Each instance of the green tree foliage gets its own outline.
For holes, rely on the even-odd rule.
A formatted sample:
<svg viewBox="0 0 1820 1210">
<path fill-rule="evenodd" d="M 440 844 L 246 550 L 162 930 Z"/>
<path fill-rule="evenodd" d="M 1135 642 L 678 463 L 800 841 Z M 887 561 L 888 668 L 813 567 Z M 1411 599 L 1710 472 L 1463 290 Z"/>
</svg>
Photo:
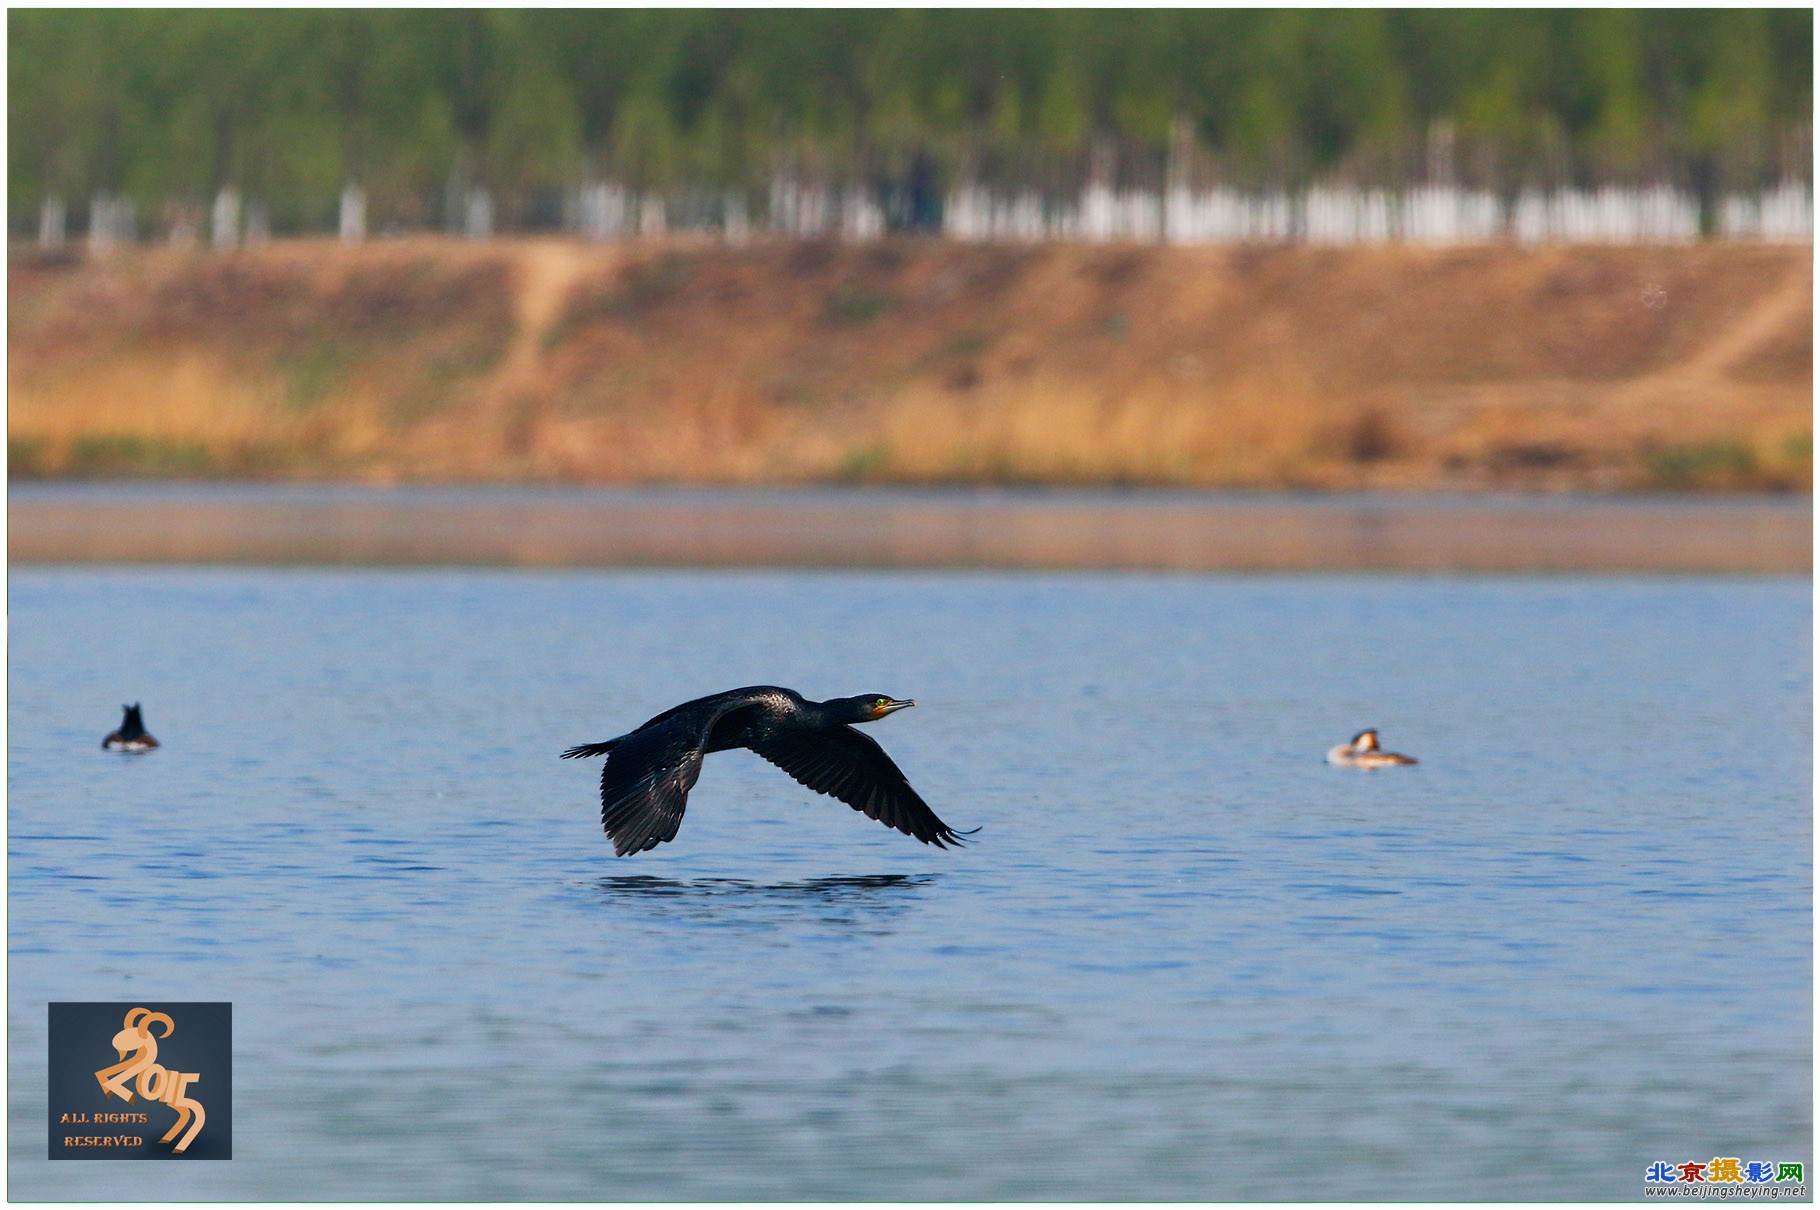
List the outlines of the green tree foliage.
<svg viewBox="0 0 1820 1210">
<path fill-rule="evenodd" d="M 9 208 L 15 229 L 29 225 L 44 197 L 130 193 L 142 207 L 200 203 L 224 185 L 264 201 L 279 229 L 327 226 L 343 185 L 359 183 L 383 222 L 431 223 L 451 182 L 493 189 L 507 223 L 530 221 L 542 199 L 587 179 L 616 178 L 636 189 L 760 189 L 779 169 L 830 182 L 901 180 L 910 171 L 1065 186 L 1111 162 L 1123 176 L 1158 182 L 1171 145 L 1190 132 L 1201 166 L 1239 185 L 1288 185 L 1334 176 L 1396 188 L 1423 174 L 1437 123 L 1457 135 L 1457 171 L 1484 186 L 1672 180 L 1705 188 L 1743 188 L 1809 168 L 1804 148 L 1812 102 L 1811 10 L 1464 10 L 153 10 L 21 9 L 9 13 Z"/>
</svg>

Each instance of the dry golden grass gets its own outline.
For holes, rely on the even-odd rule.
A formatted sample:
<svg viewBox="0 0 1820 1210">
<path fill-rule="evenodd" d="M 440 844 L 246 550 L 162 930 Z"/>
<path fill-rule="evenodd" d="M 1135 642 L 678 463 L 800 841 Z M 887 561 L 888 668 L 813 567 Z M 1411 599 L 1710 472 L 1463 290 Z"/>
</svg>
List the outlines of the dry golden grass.
<svg viewBox="0 0 1820 1210">
<path fill-rule="evenodd" d="M 1811 266 L 1809 249 L 1713 245 L 1674 249 L 1320 249 L 986 248 L 917 240 L 868 246 L 762 243 L 732 249 L 697 241 L 599 247 L 558 240 L 467 242 L 422 239 L 351 247 L 308 240 L 225 256 L 149 249 L 97 264 L 13 254 L 9 439 L 14 474 L 258 476 L 428 480 L 735 483 L 836 481 L 1175 484 L 1259 487 L 1805 488 L 1811 463 Z"/>
<path fill-rule="evenodd" d="M 856 438 L 862 443 L 844 470 L 865 477 L 911 481 L 1015 481 L 1072 483 L 1219 483 L 1259 485 L 1292 481 L 1305 474 L 1323 439 L 1322 409 L 1293 373 L 1243 379 L 1215 393 L 1167 382 L 1146 382 L 1117 394 L 1091 384 L 1039 378 L 995 384 L 962 397 L 923 383 L 908 387 L 883 405 L 877 425 Z"/>
<path fill-rule="evenodd" d="M 13 433 L 30 433 L 57 443 L 96 433 L 133 433 L 152 439 L 175 441 L 242 441 L 270 434 L 278 408 L 276 384 L 262 376 L 239 374 L 216 357 L 200 350 L 186 350 L 165 357 L 144 351 L 97 363 L 78 361 L 62 365 L 26 383 L 14 383 L 8 419 Z"/>
</svg>

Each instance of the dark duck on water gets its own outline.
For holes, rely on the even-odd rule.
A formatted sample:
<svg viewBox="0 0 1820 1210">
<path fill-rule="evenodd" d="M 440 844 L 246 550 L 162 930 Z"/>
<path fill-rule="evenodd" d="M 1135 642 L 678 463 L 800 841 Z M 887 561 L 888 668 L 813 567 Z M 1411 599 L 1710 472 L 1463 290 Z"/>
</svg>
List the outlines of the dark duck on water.
<svg viewBox="0 0 1820 1210">
<path fill-rule="evenodd" d="M 877 743 L 850 725 L 877 720 L 915 703 L 876 693 L 812 703 L 790 689 L 754 685 L 679 704 L 617 739 L 572 747 L 561 754 L 564 759 L 607 755 L 601 778 L 602 823 L 619 856 L 646 851 L 675 837 L 685 810 L 687 794 L 697 782 L 705 754 L 745 747 L 772 762 L 806 787 L 835 798 L 887 826 L 934 846 L 962 845 L 962 836 L 940 820 L 908 783 L 903 773 Z"/>
<path fill-rule="evenodd" d="M 160 746 L 158 741 L 145 730 L 140 705 L 136 703 L 129 706 L 123 706 L 124 718 L 119 728 L 106 736 L 102 742 L 104 750 L 138 753 L 147 752 Z"/>
</svg>

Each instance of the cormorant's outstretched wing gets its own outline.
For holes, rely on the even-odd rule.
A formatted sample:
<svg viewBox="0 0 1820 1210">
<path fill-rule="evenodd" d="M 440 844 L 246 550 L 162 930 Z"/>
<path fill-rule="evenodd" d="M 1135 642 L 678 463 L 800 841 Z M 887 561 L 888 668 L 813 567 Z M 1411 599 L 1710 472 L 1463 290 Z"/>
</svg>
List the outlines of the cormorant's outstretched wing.
<svg viewBox="0 0 1820 1210">
<path fill-rule="evenodd" d="M 582 758 L 602 755 L 611 751 L 620 741 L 616 739 L 570 747 L 560 754 L 560 759 L 569 759 Z"/>
<path fill-rule="evenodd" d="M 869 737 L 848 725 L 830 729 L 782 736 L 754 746 L 754 750 L 808 788 L 832 796 L 864 814 L 921 841 L 941 847 L 964 844 L 961 836 L 942 822 L 909 784 L 905 776 L 880 746 Z"/>
<path fill-rule="evenodd" d="M 717 712 L 679 713 L 612 742 L 601 777 L 602 824 L 620 856 L 648 850 L 675 837 L 685 811 L 687 794 L 699 778 L 707 732 Z"/>
<path fill-rule="evenodd" d="M 574 746 L 560 754 L 564 759 L 608 754 L 601 776 L 602 823 L 619 856 L 645 851 L 674 838 L 684 813 L 687 794 L 699 778 L 703 758 L 716 724 L 732 711 L 752 706 L 757 699 L 788 693 L 770 686 L 755 686 L 700 698 L 665 710 L 632 732 L 608 741 Z"/>
</svg>

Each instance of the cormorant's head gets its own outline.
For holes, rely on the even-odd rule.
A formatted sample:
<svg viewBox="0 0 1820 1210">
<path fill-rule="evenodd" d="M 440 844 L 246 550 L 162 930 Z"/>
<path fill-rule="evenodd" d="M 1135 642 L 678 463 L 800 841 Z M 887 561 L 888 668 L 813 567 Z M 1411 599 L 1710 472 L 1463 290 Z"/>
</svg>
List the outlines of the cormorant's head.
<svg viewBox="0 0 1820 1210">
<path fill-rule="evenodd" d="M 837 700 L 828 704 L 837 707 L 848 722 L 867 722 L 879 719 L 898 710 L 915 705 L 914 700 L 899 700 L 885 694 L 865 694 Z"/>
<path fill-rule="evenodd" d="M 1379 749 L 1378 734 L 1375 729 L 1367 729 L 1355 736 L 1350 746 L 1354 751 L 1359 752 L 1375 751 Z"/>
</svg>

